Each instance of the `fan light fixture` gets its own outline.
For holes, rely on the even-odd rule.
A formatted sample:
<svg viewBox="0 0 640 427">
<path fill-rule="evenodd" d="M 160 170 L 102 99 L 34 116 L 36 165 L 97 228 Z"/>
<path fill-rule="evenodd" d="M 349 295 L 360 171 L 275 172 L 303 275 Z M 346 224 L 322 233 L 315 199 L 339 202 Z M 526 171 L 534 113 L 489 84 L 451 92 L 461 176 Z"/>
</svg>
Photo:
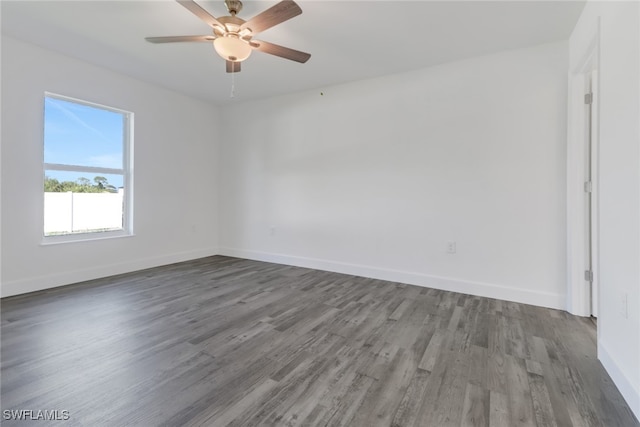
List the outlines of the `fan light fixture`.
<svg viewBox="0 0 640 427">
<path fill-rule="evenodd" d="M 225 60 L 235 62 L 240 62 L 245 60 L 250 56 L 252 49 L 250 45 L 240 40 L 238 36 L 234 34 L 228 34 L 224 36 L 216 38 L 213 42 L 213 45 L 217 53 Z"/>
</svg>

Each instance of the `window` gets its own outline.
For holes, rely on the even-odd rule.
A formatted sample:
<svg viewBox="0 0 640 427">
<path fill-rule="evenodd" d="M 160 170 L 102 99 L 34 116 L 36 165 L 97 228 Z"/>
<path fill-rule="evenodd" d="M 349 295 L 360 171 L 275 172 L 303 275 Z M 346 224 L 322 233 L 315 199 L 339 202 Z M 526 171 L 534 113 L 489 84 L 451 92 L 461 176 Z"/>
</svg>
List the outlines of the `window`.
<svg viewBox="0 0 640 427">
<path fill-rule="evenodd" d="M 57 95 L 46 93 L 44 101 L 44 232 L 45 242 L 78 240 L 127 235 L 131 234 L 131 171 L 130 157 L 133 113 Z"/>
</svg>

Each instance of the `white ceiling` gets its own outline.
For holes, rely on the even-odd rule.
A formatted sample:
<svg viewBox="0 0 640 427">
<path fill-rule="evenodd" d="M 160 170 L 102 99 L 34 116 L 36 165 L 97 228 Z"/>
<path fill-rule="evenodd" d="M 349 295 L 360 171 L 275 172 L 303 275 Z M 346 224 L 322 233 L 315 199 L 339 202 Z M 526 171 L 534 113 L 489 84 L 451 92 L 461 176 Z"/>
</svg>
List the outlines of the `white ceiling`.
<svg viewBox="0 0 640 427">
<path fill-rule="evenodd" d="M 242 72 L 235 75 L 235 99 L 230 99 L 232 76 L 225 72 L 225 64 L 208 43 L 150 44 L 143 39 L 147 36 L 210 34 L 210 28 L 178 3 L 169 0 L 139 1 L 12 1 L 2 0 L 1 5 L 2 33 L 23 40 L 220 105 L 229 102 L 265 97 L 405 71 L 508 49 L 524 47 L 568 38 L 586 2 L 582 1 L 367 1 L 299 0 L 303 14 L 262 33 L 256 38 L 311 53 L 311 59 L 304 65 L 255 51 L 243 65 Z M 247 0 L 239 16 L 246 20 L 278 2 Z M 216 17 L 227 15 L 223 1 L 200 0 L 199 4 Z"/>
</svg>

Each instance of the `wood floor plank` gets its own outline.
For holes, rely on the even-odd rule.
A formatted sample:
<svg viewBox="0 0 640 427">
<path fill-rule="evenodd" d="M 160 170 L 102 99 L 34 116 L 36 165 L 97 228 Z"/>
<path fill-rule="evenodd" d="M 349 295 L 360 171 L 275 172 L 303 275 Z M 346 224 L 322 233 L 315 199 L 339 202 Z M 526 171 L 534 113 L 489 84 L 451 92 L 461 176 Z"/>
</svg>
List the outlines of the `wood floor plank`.
<svg viewBox="0 0 640 427">
<path fill-rule="evenodd" d="M 206 418 L 192 419 L 189 423 L 184 425 L 195 426 L 208 425 L 212 427 L 221 427 L 226 426 L 243 413 L 247 411 L 260 397 L 268 393 L 277 385 L 277 381 L 266 379 L 266 380 L 244 396 L 226 408 L 220 413 L 211 413 L 203 412 L 200 414 L 207 414 Z"/>
<path fill-rule="evenodd" d="M 447 330 L 439 329 L 433 335 L 418 366 L 419 368 L 429 372 L 433 370 L 436 363 L 439 358 L 441 353 L 445 352 L 445 349 L 448 349 L 448 345 L 451 335 Z"/>
<path fill-rule="evenodd" d="M 508 390 L 509 379 L 507 373 L 507 362 L 509 356 L 503 353 L 494 352 L 488 355 L 487 360 L 487 388 L 490 390 L 507 395 L 509 391 Z"/>
<path fill-rule="evenodd" d="M 524 360 L 514 356 L 506 356 L 509 406 L 511 416 L 510 421 L 512 426 L 527 426 L 536 427 L 536 422 L 533 411 L 533 405 L 526 367 Z"/>
<path fill-rule="evenodd" d="M 400 318 L 412 303 L 412 301 L 407 299 L 404 299 L 401 303 L 394 311 L 389 317 L 390 320 L 394 320 L 396 321 L 400 319 Z"/>
<path fill-rule="evenodd" d="M 445 351 L 431 373 L 430 379 L 439 379 L 439 383 L 434 381 L 434 392 L 429 391 L 422 408 L 419 425 L 448 426 L 459 426 L 461 422 L 469 369 L 470 362 L 468 354 L 450 351 Z"/>
<path fill-rule="evenodd" d="M 322 419 L 318 420 L 320 425 L 333 426 L 348 426 L 352 425 L 354 417 L 356 417 L 359 409 L 367 393 L 376 382 L 376 380 L 367 376 L 358 374 L 354 379 L 342 397 L 337 404 L 333 405 L 333 411 L 326 411 L 326 422 Z"/>
<path fill-rule="evenodd" d="M 460 426 L 467 427 L 478 427 L 489 426 L 490 409 L 489 402 L 489 391 L 471 383 L 467 383 L 463 408 L 462 420 Z"/>
<path fill-rule="evenodd" d="M 415 426 L 576 426 L 636 427 L 640 425 L 597 359 L 595 324 L 557 310 L 355 276 L 220 256 L 214 256 L 76 284 L 1 300 L 0 406 L 2 410 L 69 410 L 70 420 L 55 425 L 84 426 L 138 425 L 143 426 L 308 426 L 345 425 L 358 427 Z M 22 421 L 2 420 L 3 427 L 26 425 Z"/>
<path fill-rule="evenodd" d="M 508 399 L 506 395 L 502 393 L 494 391 L 489 391 L 490 396 L 489 397 L 490 406 L 489 425 L 493 427 L 511 426 Z"/>
<path fill-rule="evenodd" d="M 534 412 L 537 427 L 558 427 L 550 400 L 550 396 L 543 378 L 541 374 L 543 370 L 537 365 L 534 370 L 538 372 L 533 372 L 528 369 L 529 373 L 528 377 Z"/>
<path fill-rule="evenodd" d="M 416 425 L 420 409 L 426 393 L 428 384 L 429 372 L 418 368 L 415 373 L 405 392 L 405 393 L 396 410 L 391 425 L 394 427 L 400 427 Z"/>
<path fill-rule="evenodd" d="M 359 408 L 353 419 L 355 425 L 390 425 L 395 414 L 397 407 L 406 391 L 417 368 L 417 363 L 412 357 L 410 352 L 400 347 L 384 376 L 370 387 Z"/>
<path fill-rule="evenodd" d="M 469 383 L 473 384 L 483 389 L 488 389 L 487 366 L 488 368 L 488 353 L 486 348 L 473 345 L 470 350 L 470 362 L 469 377 L 468 379 Z"/>
</svg>

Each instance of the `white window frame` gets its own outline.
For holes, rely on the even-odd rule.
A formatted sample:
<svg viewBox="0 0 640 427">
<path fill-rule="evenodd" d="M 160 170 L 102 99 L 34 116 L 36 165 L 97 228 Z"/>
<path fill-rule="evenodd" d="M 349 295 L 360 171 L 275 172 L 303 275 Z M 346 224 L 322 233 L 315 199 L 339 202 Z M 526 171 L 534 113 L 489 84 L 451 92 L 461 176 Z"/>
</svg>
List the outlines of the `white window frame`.
<svg viewBox="0 0 640 427">
<path fill-rule="evenodd" d="M 46 171 L 51 170 L 74 172 L 85 172 L 91 174 L 111 174 L 122 175 L 124 191 L 123 204 L 123 224 L 122 229 L 105 231 L 92 231 L 48 236 L 44 234 L 44 204 L 41 209 L 42 217 L 42 245 L 115 238 L 133 236 L 133 133 L 134 113 L 129 111 L 71 97 L 45 91 L 43 101 L 43 124 L 45 119 L 44 103 L 48 97 L 117 113 L 123 115 L 123 163 L 121 169 L 89 166 L 70 165 L 53 163 L 45 163 L 44 158 L 44 126 L 43 126 L 42 179 L 42 190 L 44 195 L 44 186 Z"/>
</svg>

